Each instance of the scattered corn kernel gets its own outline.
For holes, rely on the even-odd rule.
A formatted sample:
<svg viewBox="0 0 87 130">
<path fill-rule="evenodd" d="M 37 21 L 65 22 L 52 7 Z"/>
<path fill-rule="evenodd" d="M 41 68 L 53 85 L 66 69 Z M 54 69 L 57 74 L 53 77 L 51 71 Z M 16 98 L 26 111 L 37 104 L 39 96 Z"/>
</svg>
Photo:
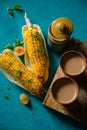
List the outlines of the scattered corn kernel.
<svg viewBox="0 0 87 130">
<path fill-rule="evenodd" d="M 25 94 L 21 94 L 20 97 L 20 101 L 24 104 L 28 104 L 29 103 L 29 99 L 27 95 Z"/>
</svg>

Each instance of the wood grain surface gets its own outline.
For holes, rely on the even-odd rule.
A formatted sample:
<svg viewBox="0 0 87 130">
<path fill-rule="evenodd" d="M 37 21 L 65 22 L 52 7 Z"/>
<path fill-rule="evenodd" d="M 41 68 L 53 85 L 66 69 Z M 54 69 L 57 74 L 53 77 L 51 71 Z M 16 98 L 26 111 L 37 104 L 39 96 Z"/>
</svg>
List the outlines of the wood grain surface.
<svg viewBox="0 0 87 130">
<path fill-rule="evenodd" d="M 84 73 L 78 77 L 76 78 L 73 79 L 78 83 L 79 87 L 79 93 L 77 98 L 72 104 L 64 105 L 61 104 L 56 102 L 54 98 L 53 99 L 51 91 L 52 87 L 52 86 L 55 80 L 60 78 L 66 76 L 62 71 L 61 67 L 59 66 L 54 77 L 52 82 L 47 93 L 45 98 L 44 99 L 43 103 L 44 105 L 53 109 L 57 111 L 73 118 L 81 122 L 86 125 L 87 125 L 87 67 Z M 66 51 L 69 50 L 75 50 L 81 52 L 86 58 L 87 60 L 87 46 L 86 42 L 81 41 L 75 38 L 72 38 L 70 41 L 69 47 L 68 47 Z"/>
</svg>

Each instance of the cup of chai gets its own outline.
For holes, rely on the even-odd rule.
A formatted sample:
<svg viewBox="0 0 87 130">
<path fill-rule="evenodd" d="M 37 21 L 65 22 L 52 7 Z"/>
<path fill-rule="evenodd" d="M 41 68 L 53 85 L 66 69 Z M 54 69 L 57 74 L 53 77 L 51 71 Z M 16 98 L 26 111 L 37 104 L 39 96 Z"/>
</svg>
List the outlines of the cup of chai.
<svg viewBox="0 0 87 130">
<path fill-rule="evenodd" d="M 68 45 L 70 40 L 71 33 L 73 32 L 73 24 L 72 23 L 68 18 L 62 17 L 63 18 L 59 18 L 53 21 L 50 25 L 48 29 L 48 44 L 50 48 L 51 46 L 52 50 L 53 50 L 58 53 L 60 53 L 64 51 Z"/>
<path fill-rule="evenodd" d="M 71 51 L 68 51 L 63 54 L 62 55 L 60 58 L 60 66 L 64 74 L 70 77 L 75 77 L 79 76 L 85 72 L 86 66 L 86 59 L 83 54 L 79 52 L 74 50 L 69 50 Z"/>
<path fill-rule="evenodd" d="M 78 94 L 78 89 L 79 91 L 78 86 L 78 84 L 71 78 L 67 77 L 64 77 L 60 78 L 55 81 L 54 82 L 52 86 L 52 96 L 56 102 L 61 104 L 66 105 L 73 103 L 77 98 Z"/>
</svg>

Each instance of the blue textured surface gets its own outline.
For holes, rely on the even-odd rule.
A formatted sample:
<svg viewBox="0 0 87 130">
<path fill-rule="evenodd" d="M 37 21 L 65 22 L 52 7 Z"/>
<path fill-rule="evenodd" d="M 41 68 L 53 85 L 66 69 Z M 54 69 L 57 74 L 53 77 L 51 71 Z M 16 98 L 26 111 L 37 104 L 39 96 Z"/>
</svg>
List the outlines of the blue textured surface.
<svg viewBox="0 0 87 130">
<path fill-rule="evenodd" d="M 53 20 L 59 17 L 67 17 L 73 22 L 74 26 L 74 31 L 72 35 L 72 36 L 85 41 L 87 40 L 87 1 L 85 0 L 33 0 L 19 0 L 21 1 L 15 0 L 0 0 L 0 48 L 4 47 L 5 45 L 9 43 L 13 43 L 15 38 L 14 37 L 16 34 L 19 39 L 22 39 L 21 28 L 25 23 L 24 18 L 24 13 L 18 12 L 19 11 L 14 11 L 15 17 L 13 18 L 9 17 L 8 13 L 7 12 L 7 7 L 12 8 L 15 3 L 17 3 L 22 6 L 22 8 L 26 11 L 28 15 L 31 20 L 31 22 L 39 24 L 47 40 L 48 25 L 53 21 Z M 0 70 L 0 130 L 86 130 L 87 128 L 85 127 L 81 124 L 61 114 L 47 108 L 42 105 L 42 100 L 30 95 L 30 94 L 17 86 L 9 82 L 6 78 L 2 73 Z M 49 86 L 55 73 L 58 66 L 58 56 L 55 54 L 48 48 L 49 55 L 50 61 L 50 66 L 49 70 L 50 74 L 50 78 L 45 86 L 48 89 Z M 29 97 L 31 101 L 31 107 L 22 105 L 19 99 L 19 95 L 22 93 L 26 93 Z M 6 95 L 9 96 L 9 100 L 7 100 L 3 97 Z M 7 91 L 7 87 L 10 86 L 11 90 Z"/>
</svg>

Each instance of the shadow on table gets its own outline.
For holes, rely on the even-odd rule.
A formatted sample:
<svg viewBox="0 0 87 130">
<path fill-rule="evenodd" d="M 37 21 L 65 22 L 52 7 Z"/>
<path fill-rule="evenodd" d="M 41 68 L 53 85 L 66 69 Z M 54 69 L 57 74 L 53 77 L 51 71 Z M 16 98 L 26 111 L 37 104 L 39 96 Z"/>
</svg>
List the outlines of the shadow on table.
<svg viewBox="0 0 87 130">
<path fill-rule="evenodd" d="M 83 124 L 82 123 L 77 121 L 77 120 L 72 119 L 71 117 L 65 116 L 65 115 L 54 110 L 49 108 L 45 108 L 55 117 L 56 115 L 56 119 L 58 115 L 58 119 L 59 121 L 59 117 L 62 122 L 64 122 L 70 126 L 74 126 L 77 130 L 79 127 L 79 130 L 87 130 L 87 126 Z"/>
</svg>

